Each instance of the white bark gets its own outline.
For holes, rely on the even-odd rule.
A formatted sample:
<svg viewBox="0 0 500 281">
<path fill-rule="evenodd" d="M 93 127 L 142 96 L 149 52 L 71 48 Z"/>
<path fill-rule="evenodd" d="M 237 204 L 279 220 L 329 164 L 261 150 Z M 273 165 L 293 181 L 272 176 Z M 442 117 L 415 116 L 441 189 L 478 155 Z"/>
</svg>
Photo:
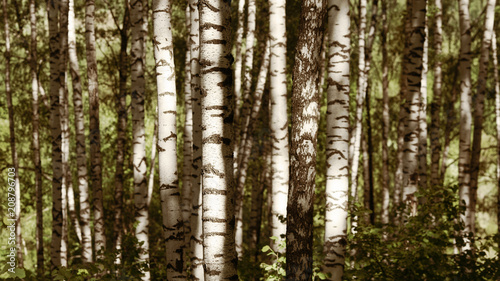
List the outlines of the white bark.
<svg viewBox="0 0 500 281">
<path fill-rule="evenodd" d="M 175 70 L 171 22 L 171 4 L 169 0 L 154 0 L 153 5 L 153 39 L 156 68 L 156 77 L 158 96 L 158 138 L 160 189 L 160 196 L 163 219 L 164 238 L 166 243 L 167 269 L 167 280 L 185 280 L 183 269 L 182 247 L 184 242 L 181 206 L 181 200 L 178 186 L 177 165 L 177 152 L 176 143 L 177 139 L 176 122 L 177 109 L 176 104 Z"/>
<path fill-rule="evenodd" d="M 428 28 L 426 23 L 425 26 L 425 39 L 423 48 L 422 63 L 421 85 L 420 89 L 419 122 L 418 167 L 419 179 L 418 185 L 419 189 L 424 190 L 427 186 L 427 84 L 428 62 Z"/>
<path fill-rule="evenodd" d="M 349 99 L 350 81 L 349 77 L 350 61 L 350 27 L 349 4 L 348 0 L 328 0 L 328 55 L 327 122 L 326 157 L 327 164 L 326 177 L 326 194 L 324 247 L 325 257 L 325 272 L 332 275 L 332 280 L 342 280 L 344 264 L 347 227 L 349 180 L 348 156 L 349 152 Z"/>
<path fill-rule="evenodd" d="M 191 277 L 195 280 L 204 280 L 203 255 L 203 241 L 202 218 L 202 202 L 201 183 L 202 147 L 201 140 L 202 136 L 201 129 L 201 107 L 199 51 L 200 51 L 199 24 L 198 0 L 189 0 L 190 10 L 191 29 L 190 31 L 191 81 L 193 120 L 193 142 L 192 183 L 192 193 L 191 234 L 191 252 Z"/>
<path fill-rule="evenodd" d="M 465 225 L 464 233 L 468 233 L 470 229 L 469 219 L 470 215 L 470 153 L 471 125 L 472 120 L 471 113 L 471 38 L 469 7 L 469 0 L 459 0 L 459 7 L 460 31 L 461 36 L 459 72 L 460 74 L 460 132 L 459 155 L 459 196 L 460 202 L 464 201 L 466 209 L 464 214 L 460 218 L 464 221 Z M 470 241 L 466 241 L 466 245 L 462 250 L 470 249 Z"/>
<path fill-rule="evenodd" d="M 236 32 L 236 39 L 235 43 L 236 51 L 236 55 L 234 64 L 235 66 L 234 75 L 234 79 L 235 109 L 236 107 L 235 114 L 235 120 L 238 120 L 239 116 L 238 114 L 241 103 L 241 93 L 242 79 L 243 55 L 241 54 L 245 53 L 243 46 L 243 39 L 244 25 L 245 15 L 244 10 L 245 4 L 245 0 L 238 0 L 238 26 Z"/>
<path fill-rule="evenodd" d="M 233 110 L 231 95 L 232 77 L 231 73 L 230 6 L 229 2 L 217 0 L 200 1 L 200 59 L 202 118 L 203 192 L 203 239 L 205 280 L 232 280 L 237 279 L 236 260 L 237 259 L 234 240 L 234 197 L 232 128 Z"/>
<path fill-rule="evenodd" d="M 270 190 L 272 203 L 270 207 L 272 219 L 271 224 L 271 236 L 283 238 L 286 233 L 286 222 L 284 219 L 287 215 L 287 206 L 289 183 L 289 155 L 288 132 L 287 97 L 286 56 L 286 17 L 285 0 L 270 0 L 269 16 L 270 22 L 270 46 L 271 50 L 270 65 L 270 113 L 269 124 L 271 131 L 271 177 L 272 181 Z M 272 240 L 270 245 L 275 252 L 284 252 L 284 249 L 277 248 L 279 244 Z"/>
</svg>

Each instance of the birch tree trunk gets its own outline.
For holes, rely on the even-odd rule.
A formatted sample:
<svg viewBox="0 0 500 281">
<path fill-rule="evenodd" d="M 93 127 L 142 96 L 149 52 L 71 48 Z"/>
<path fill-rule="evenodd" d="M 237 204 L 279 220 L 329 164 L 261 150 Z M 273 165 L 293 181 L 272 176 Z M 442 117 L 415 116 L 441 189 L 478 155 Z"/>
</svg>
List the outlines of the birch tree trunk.
<svg viewBox="0 0 500 281">
<path fill-rule="evenodd" d="M 33 140 L 32 144 L 33 154 L 33 161 L 35 168 L 35 182 L 36 204 L 36 241 L 37 263 L 37 277 L 40 278 L 44 275 L 44 263 L 43 222 L 43 204 L 42 189 L 43 185 L 41 159 L 40 155 L 39 118 L 38 84 L 37 69 L 37 35 L 36 4 L 35 0 L 30 0 L 30 29 L 31 33 L 30 52 L 30 60 L 32 84 L 32 106 L 33 110 L 32 117 Z"/>
<path fill-rule="evenodd" d="M 182 187 L 182 205 L 184 234 L 184 253 L 183 255 L 184 261 L 189 257 L 190 248 L 191 230 L 190 224 L 192 208 L 192 185 L 191 181 L 192 171 L 191 172 L 192 164 L 193 126 L 193 120 L 191 86 L 191 74 L 190 65 L 191 61 L 190 50 L 190 39 L 188 36 L 187 40 L 187 44 L 185 66 L 184 102 L 185 112 L 185 117 L 183 137 L 183 153 L 184 157 Z M 188 3 L 186 6 L 186 23 L 189 34 L 191 33 L 190 7 Z M 186 264 L 188 263 L 184 262 L 184 270 L 187 270 Z"/>
<path fill-rule="evenodd" d="M 434 7 L 435 11 L 434 20 L 434 46 L 435 58 L 434 73 L 433 96 L 433 100 L 430 107 L 431 115 L 430 134 L 431 156 L 431 186 L 434 187 L 441 184 L 441 178 L 445 176 L 440 174 L 440 169 L 439 165 L 441 152 L 440 131 L 441 122 L 440 121 L 441 102 L 442 96 L 441 92 L 442 84 L 442 61 L 441 63 L 442 37 L 442 4 L 441 0 L 435 0 Z"/>
<path fill-rule="evenodd" d="M 497 233 L 500 233 L 500 81 L 498 73 L 498 68 L 497 45 L 496 34 L 494 31 L 492 34 L 492 42 L 491 49 L 492 47 L 493 66 L 494 72 L 493 70 L 495 85 L 495 108 L 496 122 L 497 144 L 497 189 L 497 226 L 498 228 Z"/>
<path fill-rule="evenodd" d="M 286 221 L 279 218 L 287 218 L 287 206 L 289 182 L 289 159 L 287 97 L 286 54 L 286 0 L 270 0 L 269 3 L 270 34 L 270 89 L 269 124 L 271 132 L 271 187 L 268 191 L 271 195 L 272 202 L 270 206 L 272 219 L 270 227 L 272 236 L 280 238 L 284 238 L 286 233 Z M 284 249 L 277 248 L 279 244 L 272 240 L 271 247 L 275 252 L 284 252 Z"/>
<path fill-rule="evenodd" d="M 327 112 L 326 167 L 326 192 L 324 250 L 325 256 L 324 271 L 331 274 L 332 280 L 337 281 L 342 280 L 345 258 L 345 246 L 347 242 L 347 224 L 348 208 L 349 174 L 348 156 L 349 152 L 349 119 L 350 65 L 350 15 L 349 0 L 328 0 L 328 65 Z"/>
<path fill-rule="evenodd" d="M 351 205 L 357 201 L 358 178 L 359 160 L 361 144 L 362 126 L 362 120 L 363 106 L 365 95 L 366 72 L 365 71 L 365 36 L 367 11 L 366 10 L 367 0 L 360 0 L 359 7 L 359 16 L 358 49 L 359 53 L 358 70 L 359 75 L 358 78 L 356 105 L 356 112 L 354 132 L 352 137 L 354 141 L 349 153 L 352 154 L 351 171 L 351 196 L 353 201 Z"/>
<path fill-rule="evenodd" d="M 382 1 L 382 35 L 381 33 L 382 41 L 382 87 L 383 97 L 382 128 L 383 126 L 382 133 L 382 207 L 381 220 L 382 224 L 389 224 L 390 189 L 389 191 L 390 184 L 389 167 L 389 150 L 388 145 L 390 126 L 389 97 L 388 61 L 387 46 L 388 23 L 387 16 L 387 5 L 386 1 Z"/>
<path fill-rule="evenodd" d="M 422 72 L 421 76 L 419 113 L 419 121 L 418 160 L 418 171 L 419 177 L 418 186 L 420 190 L 425 190 L 427 187 L 427 118 L 427 84 L 428 62 L 428 30 L 427 17 L 425 17 L 425 21 L 426 21 L 424 30 L 425 34 L 423 49 L 422 60 Z"/>
<path fill-rule="evenodd" d="M 465 225 L 464 233 L 468 233 L 471 229 L 469 220 L 470 214 L 470 149 L 471 123 L 471 46 L 471 35 L 469 9 L 469 0 L 459 0 L 460 39 L 460 60 L 459 64 L 460 80 L 460 132 L 459 155 L 459 194 L 460 202 L 465 201 L 465 214 L 461 215 L 461 219 L 464 221 Z M 470 241 L 466 241 L 466 244 L 462 250 L 470 249 Z"/>
<path fill-rule="evenodd" d="M 101 164 L 102 165 L 100 141 L 99 112 L 99 93 L 96 51 L 95 32 L 94 17 L 95 5 L 94 0 L 88 0 L 86 3 L 86 8 L 85 27 L 87 67 L 87 71 L 89 90 L 90 138 L 91 175 L 93 195 L 94 217 L 94 236 L 96 256 L 96 260 L 103 258 L 103 253 L 106 248 L 106 241 L 104 225 L 104 217 Z"/>
<path fill-rule="evenodd" d="M 200 75 L 199 53 L 200 49 L 198 0 L 189 0 L 190 11 L 191 29 L 190 33 L 191 79 L 192 104 L 193 116 L 193 159 L 191 172 L 192 182 L 192 195 L 191 232 L 190 243 L 191 249 L 190 253 L 191 259 L 191 276 L 195 281 L 204 280 L 203 255 L 203 240 L 202 217 L 202 204 L 201 181 L 202 152 L 201 113 Z"/>
<path fill-rule="evenodd" d="M 121 247 L 123 236 L 123 222 L 122 218 L 123 206 L 123 197 L 125 150 L 127 123 L 127 106 L 126 102 L 127 94 L 128 64 L 129 64 L 127 50 L 129 36 L 128 31 L 130 26 L 128 0 L 124 0 L 125 12 L 122 21 L 122 28 L 119 29 L 120 37 L 119 73 L 119 90 L 118 95 L 116 98 L 116 107 L 118 115 L 117 122 L 117 136 L 116 153 L 115 176 L 115 187 L 114 202 L 115 206 L 114 219 L 114 232 L 116 236 L 114 248 L 117 252 L 117 256 L 115 261 L 116 265 L 121 263 Z"/>
<path fill-rule="evenodd" d="M 158 149 L 160 185 L 160 193 L 163 222 L 164 237 L 166 245 L 167 267 L 167 280 L 185 280 L 186 278 L 183 268 L 182 248 L 184 243 L 181 204 L 181 200 L 178 186 L 177 165 L 177 151 L 176 144 L 177 140 L 176 121 L 177 110 L 176 105 L 175 67 L 173 53 L 173 43 L 171 29 L 171 4 L 169 0 L 154 0 L 153 5 L 153 41 L 156 66 L 156 77 L 158 96 Z"/>
<path fill-rule="evenodd" d="M 59 70 L 59 77 L 60 89 L 59 89 L 61 133 L 61 150 L 62 172 L 62 178 L 61 191 L 62 195 L 61 199 L 62 209 L 62 228 L 61 251 L 61 265 L 65 267 L 68 265 L 68 198 L 67 194 L 69 179 L 69 136 L 68 95 L 66 82 L 68 50 L 68 0 L 59 0 L 59 11 L 60 15 L 59 20 L 59 36 L 61 47 L 60 47 Z"/>
<path fill-rule="evenodd" d="M 236 232 L 235 237 L 236 249 L 239 259 L 241 259 L 243 255 L 243 214 L 244 192 L 244 188 L 247 176 L 248 163 L 252 149 L 253 141 L 251 135 L 254 128 L 253 124 L 257 121 L 258 116 L 261 106 L 264 89 L 269 68 L 269 64 L 270 50 L 269 45 L 266 41 L 265 51 L 258 77 L 257 84 L 253 97 L 254 102 L 252 108 L 251 113 L 242 116 L 245 121 L 241 123 L 243 127 L 243 131 L 241 137 L 239 153 L 238 153 L 240 160 L 239 168 L 236 174 L 237 186 L 236 190 L 237 194 L 236 205 Z M 246 102 L 251 103 L 248 99 Z"/>
<path fill-rule="evenodd" d="M 60 85 L 59 78 L 59 61 L 61 56 L 59 31 L 58 24 L 59 19 L 58 4 L 55 0 L 50 0 L 48 3 L 49 42 L 50 56 L 50 101 L 51 105 L 50 112 L 52 144 L 52 198 L 53 202 L 52 209 L 52 230 L 51 253 L 51 266 L 53 270 L 61 266 L 61 241 L 63 228 L 62 213 L 62 206 L 61 202 L 62 198 L 62 179 L 63 175 L 62 170 L 61 143 L 60 103 L 59 96 Z"/>
<path fill-rule="evenodd" d="M 478 182 L 480 163 L 481 143 L 483 123 L 484 103 L 488 73 L 489 60 L 490 58 L 489 53 L 492 42 L 492 37 L 495 14 L 494 10 L 495 8 L 496 0 L 488 0 L 486 8 L 486 16 L 484 24 L 484 30 L 481 48 L 481 52 L 479 64 L 479 72 L 477 86 L 477 92 L 475 100 L 474 123 L 474 127 L 472 148 L 470 170 L 471 168 L 471 179 L 470 184 L 471 188 L 470 199 L 470 218 L 469 216 L 470 231 L 475 234 L 475 219 L 477 195 Z"/>
<path fill-rule="evenodd" d="M 405 107 L 409 110 L 405 122 L 403 152 L 403 179 L 402 183 L 403 193 L 403 197 L 406 203 L 411 206 L 410 211 L 412 215 L 416 215 L 416 198 L 414 195 L 417 189 L 418 179 L 418 171 L 419 117 L 420 97 L 423 61 L 423 50 L 425 38 L 425 28 L 426 0 L 412 0 L 411 13 L 412 17 L 411 24 L 411 33 L 409 43 L 409 53 L 407 58 L 408 64 L 408 71 L 405 76 L 407 86 L 406 101 Z"/>
<path fill-rule="evenodd" d="M 231 52 L 231 33 L 230 24 L 231 20 L 230 3 L 225 1 L 215 0 L 200 1 L 200 53 L 202 136 L 203 174 L 203 239 L 205 280 L 233 280 L 238 278 L 236 266 L 237 260 L 234 237 L 234 195 L 232 127 L 233 122 Z"/>
<path fill-rule="evenodd" d="M 236 48 L 236 56 L 234 64 L 235 65 L 234 76 L 234 80 L 235 108 L 238 109 L 241 104 L 241 91 L 242 81 L 243 53 L 245 53 L 243 46 L 243 37 L 244 27 L 245 13 L 244 9 L 245 5 L 245 0 L 238 0 L 238 21 L 237 25 L 235 46 Z M 238 120 L 239 116 L 238 115 L 237 110 L 235 110 L 235 120 Z"/>
<path fill-rule="evenodd" d="M 11 51 L 10 46 L 10 35 L 8 18 L 7 7 L 7 1 L 3 0 L 3 15 L 4 21 L 5 43 L 5 89 L 7 102 L 9 122 L 10 144 L 13 169 L 14 169 L 14 179 L 15 211 L 15 226 L 17 261 L 17 267 L 23 267 L 23 257 L 21 249 L 22 236 L 21 231 L 20 208 L 20 200 L 21 196 L 20 192 L 19 171 L 18 157 L 16 147 L 14 112 L 11 93 L 10 66 Z M 9 167 L 8 172 L 12 171 Z M 9 194 L 9 199 L 11 198 Z"/>
<path fill-rule="evenodd" d="M 319 115 L 318 75 L 320 66 L 319 59 L 322 40 L 323 19 L 326 12 L 326 1 L 318 0 L 304 0 L 302 4 L 301 15 L 294 70 L 294 80 L 292 100 L 292 122 L 291 155 L 291 181 L 287 207 L 286 270 L 287 280 L 311 280 L 312 276 L 313 210 L 313 199 L 315 186 L 316 166 L 316 152 Z"/>
<path fill-rule="evenodd" d="M 134 192 L 135 219 L 138 223 L 134 233 L 139 242 L 143 242 L 142 247 L 142 252 L 139 256 L 139 261 L 149 261 L 149 242 L 148 238 L 149 230 L 149 220 L 148 209 L 146 205 L 147 195 L 146 176 L 147 170 L 146 163 L 145 140 L 144 113 L 145 73 L 145 49 L 147 30 L 147 2 L 142 0 L 135 0 L 131 2 L 131 9 L 130 13 L 132 35 L 131 36 L 131 95 L 133 142 Z M 150 280 L 150 275 L 149 271 L 145 271 L 142 280 Z"/>
</svg>

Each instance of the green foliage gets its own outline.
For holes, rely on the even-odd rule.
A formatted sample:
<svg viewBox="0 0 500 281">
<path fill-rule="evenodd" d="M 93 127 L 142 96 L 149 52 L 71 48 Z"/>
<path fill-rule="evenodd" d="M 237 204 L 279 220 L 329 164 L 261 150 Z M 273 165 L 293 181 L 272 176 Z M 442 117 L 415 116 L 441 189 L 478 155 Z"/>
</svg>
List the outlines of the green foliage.
<svg viewBox="0 0 500 281">
<path fill-rule="evenodd" d="M 498 254 L 492 257 L 489 253 L 494 249 L 492 237 L 477 239 L 474 244 L 474 251 L 468 251 L 458 254 L 454 254 L 454 248 L 459 249 L 465 245 L 465 239 L 474 239 L 470 233 L 463 234 L 464 223 L 460 221 L 460 214 L 464 212 L 464 207 L 458 204 L 458 188 L 454 186 L 448 188 L 436 187 L 419 193 L 418 197 L 420 202 L 417 215 L 409 217 L 405 211 L 405 206 L 400 206 L 398 210 L 404 222 L 400 223 L 392 223 L 384 227 L 369 225 L 364 225 L 361 219 L 355 233 L 349 234 L 350 243 L 347 250 L 348 256 L 345 264 L 350 265 L 345 273 L 345 279 L 350 280 L 354 278 L 361 280 L 454 280 L 457 276 L 462 280 L 497 280 L 500 276 L 500 271 L 496 265 L 499 261 Z M 357 206 L 354 213 L 361 218 L 365 215 L 366 211 Z"/>
<path fill-rule="evenodd" d="M 272 264 L 262 263 L 259 265 L 264 272 L 264 277 L 259 280 L 276 281 L 285 280 L 286 274 L 285 266 L 286 262 L 286 256 L 282 253 L 274 251 L 270 246 L 267 245 L 262 248 L 262 252 L 267 253 L 268 256 L 272 257 L 273 262 Z M 274 236 L 269 238 L 276 242 L 274 243 L 279 243 L 278 246 L 279 249 L 285 249 L 286 245 L 285 239 L 281 239 Z"/>
</svg>

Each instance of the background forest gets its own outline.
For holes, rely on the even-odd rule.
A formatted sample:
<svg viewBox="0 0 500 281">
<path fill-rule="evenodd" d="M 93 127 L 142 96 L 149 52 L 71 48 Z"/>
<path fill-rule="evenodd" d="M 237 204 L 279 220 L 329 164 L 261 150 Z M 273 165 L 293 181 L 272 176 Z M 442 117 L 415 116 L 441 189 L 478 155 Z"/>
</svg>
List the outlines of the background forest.
<svg viewBox="0 0 500 281">
<path fill-rule="evenodd" d="M 88 0 L 3 0 L 0 70 L 0 128 L 0 207 L 0 278 L 10 280 L 354 280 L 500 280 L 500 83 L 498 77 L 499 9 L 494 0 L 353 0 L 305 1 L 291 0 L 188 1 L 174 0 Z M 206 105 L 219 99 L 222 134 L 232 131 L 231 137 L 214 140 L 201 133 L 216 127 Z M 16 243 L 18 249 L 15 273 L 9 272 L 9 217 L 17 218 Z M 227 181 L 209 163 L 217 144 L 222 146 Z M 213 200 L 212 174 L 219 176 L 223 201 Z M 218 218 L 204 217 L 216 205 L 223 206 Z M 13 216 L 10 211 L 11 192 L 20 203 Z M 222 54 L 202 45 L 221 44 Z M 19 186 L 12 185 L 12 167 Z M 344 150 L 331 146 L 343 141 Z M 209 240 L 220 234 L 228 239 Z M 209 223 L 224 225 L 223 231 Z"/>
</svg>

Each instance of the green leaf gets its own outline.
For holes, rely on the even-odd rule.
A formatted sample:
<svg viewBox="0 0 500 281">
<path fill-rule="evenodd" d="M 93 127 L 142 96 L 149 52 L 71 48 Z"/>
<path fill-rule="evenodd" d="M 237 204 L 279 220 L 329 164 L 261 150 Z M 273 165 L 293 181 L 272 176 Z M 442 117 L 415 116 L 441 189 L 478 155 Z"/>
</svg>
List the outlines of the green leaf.
<svg viewBox="0 0 500 281">
<path fill-rule="evenodd" d="M 272 249 L 267 245 L 266 245 L 262 248 L 262 252 L 267 252 Z"/>
</svg>

